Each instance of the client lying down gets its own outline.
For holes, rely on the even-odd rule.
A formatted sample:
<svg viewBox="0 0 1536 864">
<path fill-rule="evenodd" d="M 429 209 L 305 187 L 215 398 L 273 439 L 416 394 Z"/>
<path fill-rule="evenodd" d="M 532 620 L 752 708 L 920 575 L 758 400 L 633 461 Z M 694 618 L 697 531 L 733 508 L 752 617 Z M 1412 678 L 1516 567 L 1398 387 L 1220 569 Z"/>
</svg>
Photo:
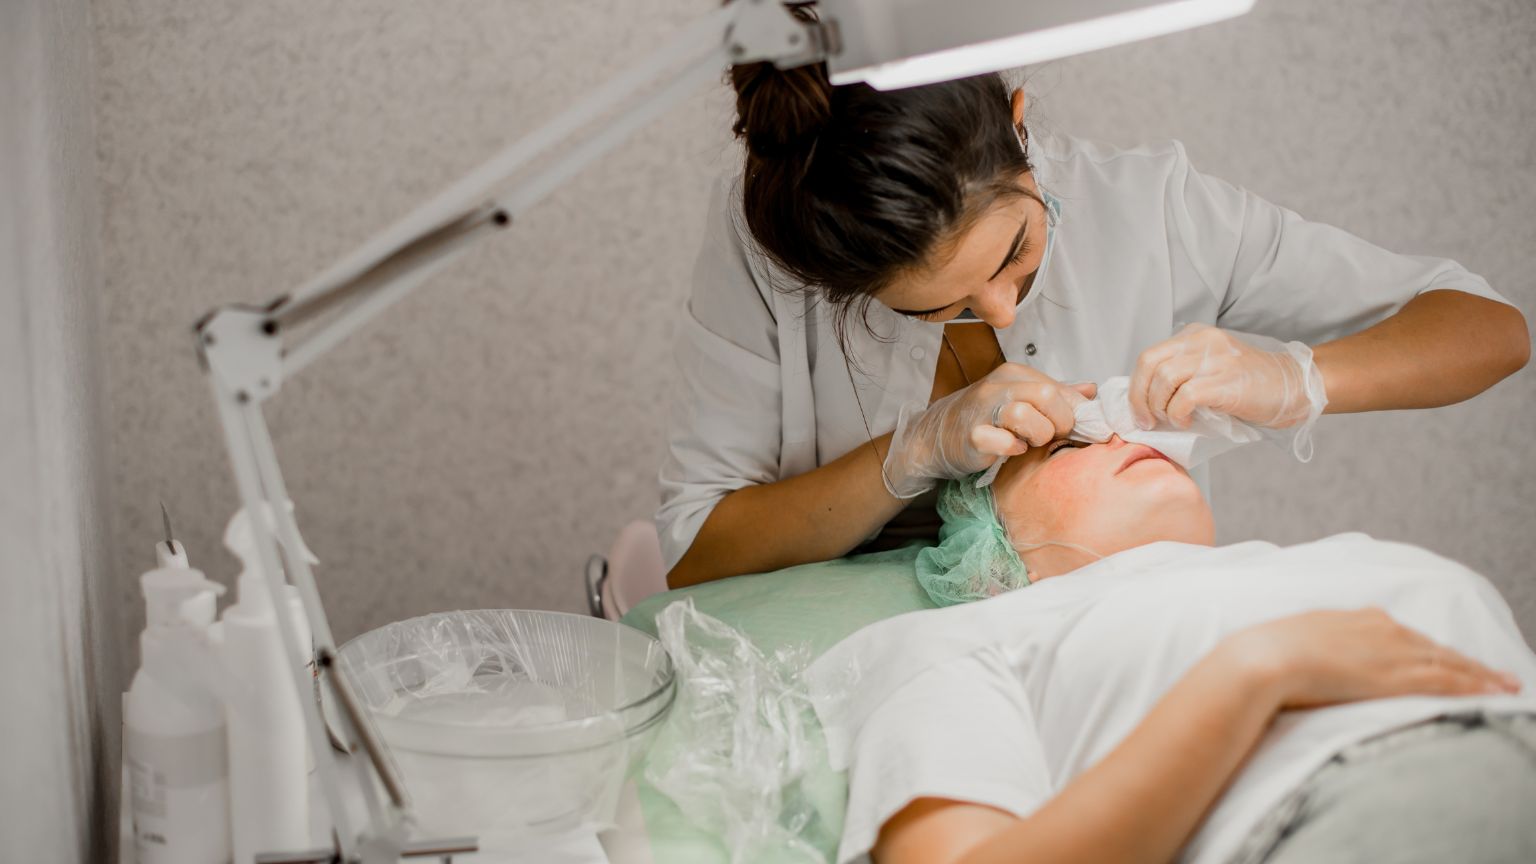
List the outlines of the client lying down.
<svg viewBox="0 0 1536 864">
<path fill-rule="evenodd" d="M 867 627 L 826 653 L 808 673 L 835 767 L 850 769 L 849 803 L 839 861 L 872 853 L 881 864 L 965 862 L 1298 862 L 1536 861 L 1536 657 L 1523 642 L 1505 602 L 1482 576 L 1419 548 L 1348 534 L 1285 549 L 1257 541 L 1214 548 L 1212 513 L 1188 474 L 1150 448 L 1111 438 L 1107 444 L 1060 443 L 1009 461 L 990 490 L 954 482 L 943 493 L 944 534 L 920 565 L 925 586 L 940 598 L 998 597 L 899 617 Z"/>
</svg>

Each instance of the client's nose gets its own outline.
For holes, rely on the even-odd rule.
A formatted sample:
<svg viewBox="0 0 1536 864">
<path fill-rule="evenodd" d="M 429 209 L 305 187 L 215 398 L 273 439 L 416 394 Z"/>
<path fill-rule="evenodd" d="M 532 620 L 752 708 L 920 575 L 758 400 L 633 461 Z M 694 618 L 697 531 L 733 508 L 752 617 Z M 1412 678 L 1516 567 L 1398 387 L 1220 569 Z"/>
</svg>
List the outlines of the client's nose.
<svg viewBox="0 0 1536 864">
<path fill-rule="evenodd" d="M 1117 435 L 1113 433 L 1105 444 L 1113 449 L 1121 447 L 1126 445 L 1126 442 Z"/>
</svg>

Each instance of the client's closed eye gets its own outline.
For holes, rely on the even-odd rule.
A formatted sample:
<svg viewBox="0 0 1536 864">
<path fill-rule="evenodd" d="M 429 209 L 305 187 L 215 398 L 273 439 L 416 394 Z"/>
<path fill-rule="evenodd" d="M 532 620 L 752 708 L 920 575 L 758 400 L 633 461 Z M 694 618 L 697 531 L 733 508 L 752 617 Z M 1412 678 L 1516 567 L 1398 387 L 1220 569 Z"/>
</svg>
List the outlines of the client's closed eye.
<svg viewBox="0 0 1536 864">
<path fill-rule="evenodd" d="M 1052 457 L 1061 452 L 1071 449 L 1076 449 L 1088 446 L 1087 443 L 1063 439 L 1051 443 L 1048 447 L 1047 458 Z"/>
</svg>

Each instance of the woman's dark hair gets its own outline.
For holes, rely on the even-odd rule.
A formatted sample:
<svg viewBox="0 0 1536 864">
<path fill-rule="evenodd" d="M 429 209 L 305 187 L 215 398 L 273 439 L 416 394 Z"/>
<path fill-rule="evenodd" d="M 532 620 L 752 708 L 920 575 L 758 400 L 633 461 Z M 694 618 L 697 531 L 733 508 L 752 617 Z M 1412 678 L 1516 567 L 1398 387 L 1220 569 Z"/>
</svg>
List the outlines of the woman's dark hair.
<svg viewBox="0 0 1536 864">
<path fill-rule="evenodd" d="M 901 274 L 921 266 L 998 201 L 1015 196 L 1033 196 L 1018 180 L 1030 166 L 1012 127 L 1010 91 L 997 73 L 901 90 L 878 91 L 862 83 L 831 87 L 823 63 L 780 71 L 767 62 L 733 67 L 730 75 L 737 94 L 737 118 L 732 129 L 747 145 L 742 194 L 744 222 L 756 246 L 778 267 L 835 308 L 839 337 L 850 310 L 862 317 L 874 295 Z M 796 15 L 810 17 L 805 7 L 792 7 Z"/>
</svg>

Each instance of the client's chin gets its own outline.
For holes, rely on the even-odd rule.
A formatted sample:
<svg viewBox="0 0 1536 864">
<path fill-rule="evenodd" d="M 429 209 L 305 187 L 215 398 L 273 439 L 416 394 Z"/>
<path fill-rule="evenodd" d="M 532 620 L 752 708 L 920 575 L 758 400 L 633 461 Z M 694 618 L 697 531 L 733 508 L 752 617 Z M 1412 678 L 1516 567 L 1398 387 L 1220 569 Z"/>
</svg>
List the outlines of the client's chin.
<svg viewBox="0 0 1536 864">
<path fill-rule="evenodd" d="M 1115 477 L 1116 482 L 1103 490 L 1116 500 L 1103 502 L 1094 510 L 1092 519 L 1081 521 L 1074 532 L 1083 538 L 1080 544 L 1104 557 L 1156 542 L 1167 541 L 1214 546 L 1215 530 L 1213 514 L 1198 485 L 1182 467 L 1163 458 L 1147 458 L 1134 461 Z"/>
<path fill-rule="evenodd" d="M 1183 468 L 1169 461 L 1147 459 L 1131 464 L 1121 478 L 1130 480 L 1134 471 L 1136 482 L 1123 491 L 1142 506 L 1127 509 L 1139 510 L 1129 523 L 1121 526 L 1122 535 L 1133 541 L 1122 546 L 1128 548 L 1160 541 L 1173 541 L 1204 545 L 1214 545 L 1215 531 L 1213 514 L 1198 485 Z"/>
</svg>

